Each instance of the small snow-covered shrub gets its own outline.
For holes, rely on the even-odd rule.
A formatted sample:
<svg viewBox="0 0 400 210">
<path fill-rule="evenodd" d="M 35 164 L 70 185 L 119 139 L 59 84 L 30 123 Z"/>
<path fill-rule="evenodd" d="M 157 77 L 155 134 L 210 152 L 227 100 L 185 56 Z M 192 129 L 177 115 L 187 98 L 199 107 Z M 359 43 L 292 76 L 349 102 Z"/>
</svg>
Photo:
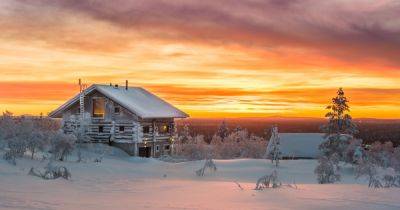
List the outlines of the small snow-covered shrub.
<svg viewBox="0 0 400 210">
<path fill-rule="evenodd" d="M 383 180 L 384 184 L 383 184 L 385 188 L 396 187 L 400 187 L 398 184 L 397 186 L 397 182 L 398 174 L 397 176 L 393 168 L 389 168 L 388 167 L 387 172 L 383 177 Z"/>
<path fill-rule="evenodd" d="M 12 152 L 14 151 L 10 150 L 8 151 L 3 155 L 3 159 L 7 161 L 9 163 L 13 165 L 16 165 L 16 155 Z"/>
<path fill-rule="evenodd" d="M 339 158 L 334 155 L 332 156 L 334 157 L 328 158 L 323 156 L 318 159 L 318 164 L 314 171 L 314 172 L 317 176 L 318 183 L 323 184 L 329 183 L 333 183 L 337 181 L 340 181 L 340 175 L 338 172 L 337 159 Z"/>
<path fill-rule="evenodd" d="M 45 167 L 43 172 L 32 167 L 29 172 L 28 175 L 36 176 L 46 180 L 61 178 L 67 179 L 67 180 L 71 178 L 71 174 L 69 170 L 66 167 L 62 166 L 54 166 L 51 160 L 46 167 Z"/>
<path fill-rule="evenodd" d="M 258 179 L 256 185 L 255 190 L 261 190 L 267 188 L 278 188 L 278 187 L 282 186 L 282 183 L 279 181 L 278 177 L 278 173 L 275 169 L 270 175 L 265 175 Z"/>
<path fill-rule="evenodd" d="M 214 172 L 218 169 L 217 168 L 213 160 L 211 159 L 206 159 L 204 166 L 198 170 L 196 170 L 196 175 L 199 176 L 204 176 L 204 174 L 207 169 L 213 172 Z"/>
</svg>

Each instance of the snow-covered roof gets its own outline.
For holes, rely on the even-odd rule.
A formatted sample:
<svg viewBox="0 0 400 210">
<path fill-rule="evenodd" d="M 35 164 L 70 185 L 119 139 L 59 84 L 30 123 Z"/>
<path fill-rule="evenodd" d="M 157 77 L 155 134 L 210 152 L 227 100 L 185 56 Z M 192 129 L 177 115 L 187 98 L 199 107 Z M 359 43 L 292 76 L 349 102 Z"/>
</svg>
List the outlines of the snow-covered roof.
<svg viewBox="0 0 400 210">
<path fill-rule="evenodd" d="M 102 94 L 138 116 L 141 118 L 185 118 L 189 115 L 176 108 L 167 102 L 146 90 L 140 87 L 128 87 L 127 91 L 124 87 L 118 87 L 107 85 L 103 85 L 95 84 L 86 89 L 86 95 L 96 90 Z M 49 114 L 50 117 L 60 117 L 61 113 L 67 109 L 71 106 L 79 101 L 79 94 L 73 98 L 68 101 L 57 109 Z"/>
<path fill-rule="evenodd" d="M 279 133 L 280 141 L 280 149 L 282 157 L 305 158 L 317 158 L 320 153 L 318 148 L 321 143 L 325 141 L 323 137 L 324 137 L 324 133 Z M 268 148 L 271 148 L 270 145 L 268 145 Z M 269 144 L 272 142 L 273 141 L 269 141 Z"/>
</svg>

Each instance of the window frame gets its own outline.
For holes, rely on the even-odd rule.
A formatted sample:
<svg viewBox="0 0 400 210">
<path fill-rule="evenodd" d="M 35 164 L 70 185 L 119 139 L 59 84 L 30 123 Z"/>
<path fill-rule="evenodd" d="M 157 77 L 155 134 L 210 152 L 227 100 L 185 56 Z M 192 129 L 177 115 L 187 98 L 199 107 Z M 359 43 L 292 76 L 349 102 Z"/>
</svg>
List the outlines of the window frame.
<svg viewBox="0 0 400 210">
<path fill-rule="evenodd" d="M 114 114 L 116 115 L 120 115 L 121 113 L 121 107 L 119 105 L 115 105 L 114 108 Z M 118 112 L 115 111 L 118 109 Z"/>
<path fill-rule="evenodd" d="M 171 147 L 169 144 L 165 144 L 167 145 L 164 145 L 164 151 L 169 151 Z M 168 148 L 167 149 L 167 147 L 168 147 Z"/>
<path fill-rule="evenodd" d="M 149 125 L 145 125 L 143 126 L 142 127 L 142 133 L 145 134 L 150 134 L 150 126 Z M 144 131 L 147 130 L 147 132 Z"/>
<path fill-rule="evenodd" d="M 104 119 L 106 114 L 106 101 L 105 97 L 95 96 L 97 97 L 92 97 L 92 118 L 95 119 Z M 95 113 L 95 100 L 99 100 L 99 99 L 103 100 L 103 105 L 104 105 L 103 109 L 104 111 L 102 116 L 96 116 Z"/>
</svg>

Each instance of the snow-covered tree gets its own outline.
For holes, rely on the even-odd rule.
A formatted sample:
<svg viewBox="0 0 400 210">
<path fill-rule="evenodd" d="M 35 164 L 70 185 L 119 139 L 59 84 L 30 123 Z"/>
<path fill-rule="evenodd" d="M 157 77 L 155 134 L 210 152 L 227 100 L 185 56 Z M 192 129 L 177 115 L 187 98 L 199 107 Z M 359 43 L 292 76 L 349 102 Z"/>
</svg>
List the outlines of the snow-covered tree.
<svg viewBox="0 0 400 210">
<path fill-rule="evenodd" d="M 391 158 L 391 167 L 395 169 L 399 174 L 400 172 L 400 148 L 399 146 L 394 149 L 393 154 Z"/>
<path fill-rule="evenodd" d="M 46 145 L 46 138 L 42 131 L 36 130 L 32 132 L 29 138 L 28 140 L 27 138 L 27 148 L 31 153 L 31 159 L 35 158 L 34 157 L 34 154 L 38 151 L 42 151 Z"/>
<path fill-rule="evenodd" d="M 190 141 L 191 141 L 192 137 L 190 134 L 190 131 L 188 123 L 187 125 L 186 123 L 183 127 L 183 129 L 180 135 L 179 136 L 178 141 L 179 139 L 180 143 L 186 143 Z"/>
<path fill-rule="evenodd" d="M 337 92 L 337 96 L 331 99 L 333 103 L 325 108 L 330 111 L 324 116 L 328 118 L 328 123 L 322 127 L 322 131 L 325 133 L 325 137 L 326 141 L 320 145 L 320 149 L 325 156 L 329 157 L 336 153 L 340 158 L 342 160 L 344 152 L 348 144 L 349 140 L 353 138 L 353 135 L 358 132 L 355 124 L 353 123 L 352 118 L 349 114 L 350 110 L 348 103 L 349 102 L 344 93 L 343 89 L 339 88 Z"/>
<path fill-rule="evenodd" d="M 367 177 L 367 178 L 369 182 L 368 186 L 370 187 L 379 188 L 383 186 L 380 181 L 378 175 L 377 165 L 374 162 L 374 160 L 367 156 L 359 162 L 355 170 L 355 174 L 356 178 L 359 178 L 364 176 Z"/>
<path fill-rule="evenodd" d="M 4 148 L 7 144 L 9 139 L 14 138 L 16 134 L 16 130 L 17 131 L 15 122 L 13 118 L 13 113 L 7 111 L 6 110 L 0 118 L 0 149 Z"/>
<path fill-rule="evenodd" d="M 222 139 L 223 142 L 225 139 L 229 134 L 229 130 L 227 124 L 225 120 L 223 120 L 219 127 L 217 131 L 217 135 Z"/>
<path fill-rule="evenodd" d="M 211 172 L 215 172 L 217 169 L 216 165 L 212 159 L 206 159 L 205 163 L 203 167 L 197 170 L 196 171 L 196 175 L 199 176 L 204 176 L 204 174 L 206 170 L 210 170 Z"/>
<path fill-rule="evenodd" d="M 336 154 L 335 154 L 330 157 L 329 158 L 324 156 L 318 159 L 318 164 L 314 171 L 314 172 L 317 176 L 317 179 L 320 184 L 333 183 L 337 181 L 340 181 L 340 175 L 338 172 L 338 167 L 336 163 L 338 162 L 338 158 Z"/>
<path fill-rule="evenodd" d="M 75 141 L 76 143 L 76 137 L 73 135 L 68 134 L 64 134 L 64 133 L 60 131 L 55 133 L 52 137 L 51 141 L 52 147 L 51 151 L 53 154 L 53 158 L 61 161 L 65 160 L 66 157 L 72 153 L 74 146 Z"/>
<path fill-rule="evenodd" d="M 280 139 L 277 126 L 273 126 L 272 129 L 271 139 L 270 140 L 267 147 L 267 157 L 270 158 L 272 163 L 276 162 L 275 163 L 275 167 L 279 165 L 279 161 L 281 158 L 280 143 Z"/>
</svg>

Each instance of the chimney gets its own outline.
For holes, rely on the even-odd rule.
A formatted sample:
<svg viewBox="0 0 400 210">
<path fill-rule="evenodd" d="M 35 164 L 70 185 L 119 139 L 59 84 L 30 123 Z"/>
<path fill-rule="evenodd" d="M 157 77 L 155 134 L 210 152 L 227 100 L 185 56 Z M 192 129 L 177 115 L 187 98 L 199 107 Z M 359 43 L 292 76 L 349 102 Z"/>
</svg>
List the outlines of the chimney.
<svg viewBox="0 0 400 210">
<path fill-rule="evenodd" d="M 128 80 L 126 80 L 125 85 L 125 89 L 128 90 Z"/>
</svg>

